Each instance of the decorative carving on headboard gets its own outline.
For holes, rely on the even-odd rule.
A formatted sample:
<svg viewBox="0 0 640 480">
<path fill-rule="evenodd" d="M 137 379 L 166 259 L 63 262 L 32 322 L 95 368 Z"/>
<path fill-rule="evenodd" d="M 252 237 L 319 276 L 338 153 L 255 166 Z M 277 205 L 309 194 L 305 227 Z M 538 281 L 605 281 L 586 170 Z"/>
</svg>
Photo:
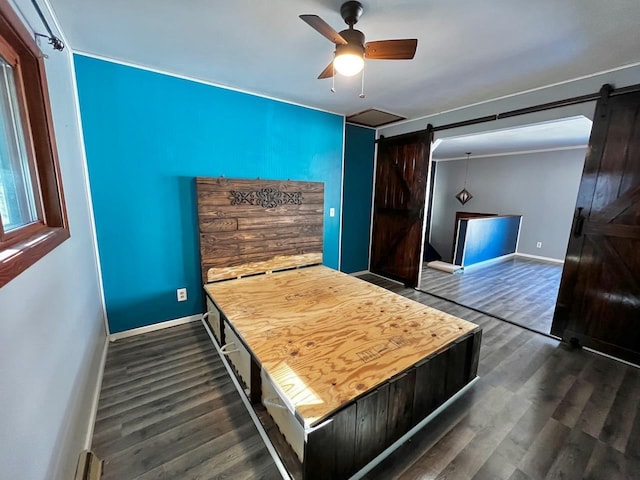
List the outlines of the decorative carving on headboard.
<svg viewBox="0 0 640 480">
<path fill-rule="evenodd" d="M 263 188 L 259 190 L 243 191 L 231 190 L 231 205 L 237 205 L 246 204 L 258 206 L 265 208 L 273 208 L 284 205 L 302 205 L 303 196 L 301 191 L 291 192 L 285 192 L 275 188 Z"/>
</svg>

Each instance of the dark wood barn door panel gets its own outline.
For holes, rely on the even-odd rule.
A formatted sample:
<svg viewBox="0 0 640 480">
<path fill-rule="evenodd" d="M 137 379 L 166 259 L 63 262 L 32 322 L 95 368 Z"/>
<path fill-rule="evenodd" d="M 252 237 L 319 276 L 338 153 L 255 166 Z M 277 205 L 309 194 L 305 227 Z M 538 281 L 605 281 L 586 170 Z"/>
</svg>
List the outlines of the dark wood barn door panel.
<svg viewBox="0 0 640 480">
<path fill-rule="evenodd" d="M 407 286 L 416 286 L 418 282 L 423 244 L 424 217 L 431 141 L 433 136 L 431 128 L 425 132 L 380 139 L 378 144 L 370 270 L 375 273 L 404 282 Z"/>
<path fill-rule="evenodd" d="M 603 88 L 603 96 L 597 105 L 587 158 L 579 191 L 576 211 L 551 332 L 566 340 L 596 349 L 636 363 L 640 362 L 640 92 L 608 97 L 609 90 Z"/>
</svg>

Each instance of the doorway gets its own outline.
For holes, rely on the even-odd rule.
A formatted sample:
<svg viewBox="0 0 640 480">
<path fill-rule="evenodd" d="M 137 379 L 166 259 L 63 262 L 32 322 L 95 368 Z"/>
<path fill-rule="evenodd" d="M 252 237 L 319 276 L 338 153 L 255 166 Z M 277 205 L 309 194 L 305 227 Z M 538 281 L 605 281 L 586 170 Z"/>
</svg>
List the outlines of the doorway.
<svg viewBox="0 0 640 480">
<path fill-rule="evenodd" d="M 428 235 L 426 239 L 419 289 L 426 292 L 546 334 L 550 333 L 554 310 L 591 128 L 591 120 L 580 115 L 547 122 L 542 122 L 464 135 L 436 138 L 433 145 L 431 190 L 428 199 Z M 461 255 L 454 256 L 456 250 L 471 248 L 472 241 L 459 236 L 460 217 L 475 217 L 465 221 L 464 228 L 501 222 L 504 216 L 521 217 L 510 251 L 499 249 L 479 257 L 477 263 L 461 264 Z M 427 267 L 427 263 L 439 257 L 442 262 L 465 266 L 450 274 L 440 269 Z M 483 249 L 500 241 L 495 232 L 490 235 L 485 232 L 474 240 Z M 472 195 L 464 205 L 455 196 L 464 188 Z"/>
</svg>

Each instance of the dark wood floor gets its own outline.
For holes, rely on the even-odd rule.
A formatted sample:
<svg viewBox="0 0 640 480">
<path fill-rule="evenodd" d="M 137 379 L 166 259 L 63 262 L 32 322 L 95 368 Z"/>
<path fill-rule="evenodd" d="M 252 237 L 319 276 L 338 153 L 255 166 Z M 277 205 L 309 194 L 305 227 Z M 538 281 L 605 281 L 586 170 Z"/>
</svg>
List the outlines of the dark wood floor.
<svg viewBox="0 0 640 480">
<path fill-rule="evenodd" d="M 124 339 L 109 345 L 92 446 L 98 457 L 105 460 L 103 479 L 125 480 L 130 479 L 273 479 L 281 477 L 201 323 L 195 322 L 188 324 Z"/>
<path fill-rule="evenodd" d="M 478 381 L 452 405 L 368 475 L 366 479 L 471 479 L 482 480 L 591 479 L 612 480 L 640 478 L 640 370 L 586 351 L 570 351 L 552 339 L 368 274 L 366 279 L 421 302 L 481 325 L 484 329 Z M 92 448 L 106 461 L 104 478 L 205 479 L 278 479 L 279 475 L 200 323 L 194 323 L 116 342 L 110 346 Z"/>
<path fill-rule="evenodd" d="M 421 280 L 420 289 L 443 297 L 466 306 L 472 307 L 544 333 L 549 334 L 557 297 L 562 270 L 562 264 L 520 257 L 514 257 L 503 261 L 475 268 L 471 267 L 461 274 L 451 274 L 428 268 L 424 265 Z"/>
<path fill-rule="evenodd" d="M 640 478 L 640 369 L 582 350 L 568 350 L 557 341 L 371 275 L 365 275 L 366 279 L 426 304 L 481 325 L 484 329 L 479 369 L 480 379 L 459 399 L 370 474 L 367 479 L 461 479 L 488 480 L 585 479 L 612 480 Z"/>
</svg>

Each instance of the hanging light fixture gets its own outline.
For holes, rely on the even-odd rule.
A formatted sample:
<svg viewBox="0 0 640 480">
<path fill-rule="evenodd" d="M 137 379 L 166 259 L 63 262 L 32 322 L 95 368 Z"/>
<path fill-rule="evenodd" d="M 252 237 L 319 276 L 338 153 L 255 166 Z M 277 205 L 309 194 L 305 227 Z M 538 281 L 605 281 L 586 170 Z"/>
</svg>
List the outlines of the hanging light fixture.
<svg viewBox="0 0 640 480">
<path fill-rule="evenodd" d="M 466 162 L 466 166 L 464 186 L 463 188 L 456 196 L 459 202 L 463 205 L 467 203 L 473 197 L 470 192 L 466 189 L 469 163 L 469 158 L 472 152 L 466 152 L 467 157 Z"/>
</svg>

